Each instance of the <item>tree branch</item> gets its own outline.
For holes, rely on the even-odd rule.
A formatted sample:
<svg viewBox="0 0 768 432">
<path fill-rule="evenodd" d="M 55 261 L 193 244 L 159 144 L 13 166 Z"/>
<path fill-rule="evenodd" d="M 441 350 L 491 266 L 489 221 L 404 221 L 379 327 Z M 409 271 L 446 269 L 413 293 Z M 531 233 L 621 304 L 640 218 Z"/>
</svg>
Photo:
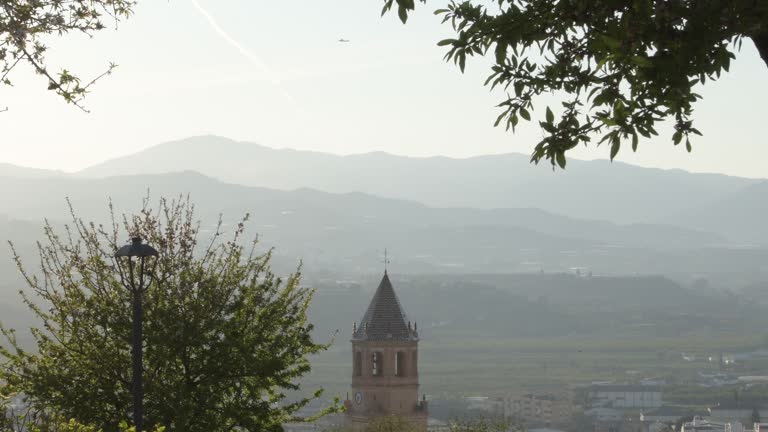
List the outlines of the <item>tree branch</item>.
<svg viewBox="0 0 768 432">
<path fill-rule="evenodd" d="M 751 37 L 761 57 L 768 67 L 768 31 L 765 31 L 751 36 Z"/>
</svg>

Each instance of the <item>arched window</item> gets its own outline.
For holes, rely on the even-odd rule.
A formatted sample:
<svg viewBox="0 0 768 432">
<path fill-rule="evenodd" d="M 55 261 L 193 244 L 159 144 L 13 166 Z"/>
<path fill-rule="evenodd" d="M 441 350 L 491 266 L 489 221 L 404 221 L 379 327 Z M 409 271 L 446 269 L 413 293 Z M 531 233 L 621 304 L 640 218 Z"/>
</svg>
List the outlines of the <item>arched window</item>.
<svg viewBox="0 0 768 432">
<path fill-rule="evenodd" d="M 381 352 L 372 352 L 372 376 L 381 376 L 383 372 L 383 357 Z"/>
<path fill-rule="evenodd" d="M 405 353 L 399 350 L 395 355 L 395 376 L 406 376 Z"/>
<path fill-rule="evenodd" d="M 356 353 L 355 351 L 354 366 L 354 375 L 357 376 L 361 376 L 362 374 L 362 352 L 358 351 Z"/>
</svg>

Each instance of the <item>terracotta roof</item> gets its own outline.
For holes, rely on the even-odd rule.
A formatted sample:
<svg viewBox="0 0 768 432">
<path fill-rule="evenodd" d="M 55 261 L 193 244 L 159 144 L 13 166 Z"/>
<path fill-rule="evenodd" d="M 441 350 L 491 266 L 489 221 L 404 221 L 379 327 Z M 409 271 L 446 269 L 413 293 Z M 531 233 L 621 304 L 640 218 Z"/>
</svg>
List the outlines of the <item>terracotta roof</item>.
<svg viewBox="0 0 768 432">
<path fill-rule="evenodd" d="M 385 340 L 389 339 L 402 340 L 414 340 L 418 338 L 416 331 L 410 328 L 410 324 L 401 306 L 386 271 L 354 335 L 355 340 Z"/>
</svg>

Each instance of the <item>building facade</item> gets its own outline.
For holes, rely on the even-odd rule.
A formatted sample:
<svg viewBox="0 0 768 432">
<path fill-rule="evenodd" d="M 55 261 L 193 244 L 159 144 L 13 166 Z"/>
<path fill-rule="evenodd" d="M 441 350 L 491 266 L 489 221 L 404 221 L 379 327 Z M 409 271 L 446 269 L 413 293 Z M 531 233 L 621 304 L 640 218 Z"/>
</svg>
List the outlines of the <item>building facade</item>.
<svg viewBox="0 0 768 432">
<path fill-rule="evenodd" d="M 629 385 L 598 385 L 590 388 L 589 393 L 589 401 L 591 407 L 607 407 L 624 409 L 651 408 L 657 408 L 663 406 L 662 393 L 662 388 L 655 386 Z"/>
<path fill-rule="evenodd" d="M 417 324 L 409 322 L 402 308 L 386 271 L 359 325 L 353 324 L 352 350 L 352 373 L 351 396 L 345 401 L 347 426 L 354 430 L 363 430 L 373 418 L 384 416 L 396 416 L 405 418 L 425 430 L 427 425 L 427 403 L 425 398 L 419 399 L 418 350 L 419 338 Z"/>
<path fill-rule="evenodd" d="M 527 424 L 548 425 L 561 424 L 569 420 L 573 410 L 572 403 L 568 400 L 564 398 L 560 398 L 550 395 L 539 395 L 528 394 L 521 396 L 508 396 L 504 398 L 504 414 L 505 418 L 515 418 L 524 420 Z"/>
</svg>

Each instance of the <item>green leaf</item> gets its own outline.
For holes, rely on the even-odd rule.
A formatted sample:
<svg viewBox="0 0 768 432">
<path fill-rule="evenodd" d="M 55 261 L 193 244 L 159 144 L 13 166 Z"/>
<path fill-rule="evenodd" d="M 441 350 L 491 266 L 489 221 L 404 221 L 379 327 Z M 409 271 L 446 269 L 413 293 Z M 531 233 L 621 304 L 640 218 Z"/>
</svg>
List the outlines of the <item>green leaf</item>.
<svg viewBox="0 0 768 432">
<path fill-rule="evenodd" d="M 444 46 L 454 44 L 455 42 L 459 42 L 455 39 L 446 39 L 439 41 L 437 44 L 437 46 Z"/>
<path fill-rule="evenodd" d="M 566 165 L 566 160 L 565 156 L 564 151 L 560 151 L 556 153 L 556 160 L 561 169 L 565 169 Z"/>
<path fill-rule="evenodd" d="M 641 67 L 651 67 L 652 63 L 650 59 L 644 56 L 633 56 L 631 60 L 635 64 Z"/>
<path fill-rule="evenodd" d="M 686 149 L 689 154 L 692 150 L 692 147 L 690 142 L 687 136 L 686 138 Z"/>
<path fill-rule="evenodd" d="M 678 130 L 673 135 L 673 141 L 675 145 L 677 145 L 681 142 L 683 135 L 682 131 Z"/>
<path fill-rule="evenodd" d="M 607 35 L 601 35 L 600 38 L 605 45 L 614 50 L 619 49 L 621 46 L 621 41 L 617 39 Z"/>
<path fill-rule="evenodd" d="M 633 132 L 632 137 L 632 147 L 633 151 L 636 151 L 637 149 L 639 140 L 638 135 L 636 132 Z"/>
<path fill-rule="evenodd" d="M 547 132 L 551 134 L 557 133 L 556 132 L 557 130 L 551 123 L 539 122 L 540 126 Z"/>
<path fill-rule="evenodd" d="M 519 97 L 522 93 L 524 87 L 524 83 L 521 81 L 515 81 L 514 86 L 514 91 L 516 96 Z"/>
<path fill-rule="evenodd" d="M 501 122 L 507 115 L 507 111 L 503 112 L 497 117 L 497 118 L 494 124 L 494 127 L 497 127 Z"/>
<path fill-rule="evenodd" d="M 547 123 L 553 123 L 554 119 L 554 115 L 550 108 L 548 106 L 546 109 L 546 117 Z"/>
<path fill-rule="evenodd" d="M 620 142 L 617 136 L 612 137 L 612 144 L 610 152 L 610 161 L 614 160 L 615 156 L 617 155 L 620 148 Z"/>
<path fill-rule="evenodd" d="M 531 117 L 530 118 L 530 113 L 525 108 L 521 107 L 519 110 L 521 117 L 527 121 L 530 121 Z"/>
<path fill-rule="evenodd" d="M 386 0 L 381 12 L 381 16 L 383 16 L 391 9 L 394 0 Z"/>
<path fill-rule="evenodd" d="M 407 21 L 408 15 L 406 7 L 402 5 L 400 5 L 398 9 L 398 15 L 402 23 L 405 24 Z"/>
<path fill-rule="evenodd" d="M 507 50 L 507 46 L 508 46 L 506 42 L 497 42 L 495 51 L 496 63 L 499 64 L 504 64 L 506 60 Z"/>
<path fill-rule="evenodd" d="M 612 60 L 612 57 L 614 56 L 608 55 L 599 60 L 599 61 L 596 66 L 595 70 L 600 70 L 608 61 Z"/>
</svg>

